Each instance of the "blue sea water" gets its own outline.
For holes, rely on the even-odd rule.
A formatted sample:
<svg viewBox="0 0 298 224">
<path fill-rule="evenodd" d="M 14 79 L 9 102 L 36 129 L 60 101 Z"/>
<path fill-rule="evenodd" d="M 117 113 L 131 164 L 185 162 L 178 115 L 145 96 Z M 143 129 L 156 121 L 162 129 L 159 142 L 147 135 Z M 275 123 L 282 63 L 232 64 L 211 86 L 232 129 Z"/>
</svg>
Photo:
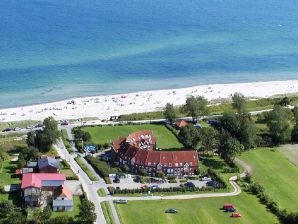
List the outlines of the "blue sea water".
<svg viewBox="0 0 298 224">
<path fill-rule="evenodd" d="M 265 1 L 237 0 L 130 0 L 126 1 L 120 0 L 0 0 L 0 108 L 32 104 L 59 100 L 73 97 L 169 88 L 174 88 L 211 83 L 226 83 L 256 81 L 298 79 L 298 2 L 294 0 L 269 0 Z"/>
</svg>

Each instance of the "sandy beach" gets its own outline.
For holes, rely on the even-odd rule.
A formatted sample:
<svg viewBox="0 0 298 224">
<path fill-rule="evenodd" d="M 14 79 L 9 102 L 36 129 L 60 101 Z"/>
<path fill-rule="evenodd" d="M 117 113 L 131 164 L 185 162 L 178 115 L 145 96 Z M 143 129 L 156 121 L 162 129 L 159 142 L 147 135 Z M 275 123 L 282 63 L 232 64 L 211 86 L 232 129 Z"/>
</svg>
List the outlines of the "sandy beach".
<svg viewBox="0 0 298 224">
<path fill-rule="evenodd" d="M 285 94 L 298 93 L 298 80 L 291 80 L 287 81 L 282 81 L 260 82 L 246 83 L 224 84 L 200 85 L 188 88 L 148 91 L 114 95 L 77 98 L 56 102 L 14 108 L 4 109 L 0 109 L 0 121 L 5 122 L 27 120 L 42 120 L 49 116 L 53 116 L 56 120 L 75 119 L 87 117 L 96 117 L 99 119 L 109 119 L 110 116 L 115 116 L 132 113 L 145 112 L 160 110 L 169 102 L 175 105 L 181 105 L 185 103 L 185 98 L 191 95 L 196 96 L 203 96 L 209 100 L 222 99 L 230 98 L 232 93 L 239 92 L 250 98 L 263 98 L 281 94 Z"/>
</svg>

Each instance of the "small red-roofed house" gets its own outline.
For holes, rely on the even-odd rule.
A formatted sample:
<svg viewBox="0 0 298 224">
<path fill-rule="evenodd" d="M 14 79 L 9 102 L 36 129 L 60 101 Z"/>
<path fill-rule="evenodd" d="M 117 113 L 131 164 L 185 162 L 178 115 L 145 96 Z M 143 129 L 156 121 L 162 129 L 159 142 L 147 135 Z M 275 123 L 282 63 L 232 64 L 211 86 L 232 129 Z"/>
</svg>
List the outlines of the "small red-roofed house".
<svg viewBox="0 0 298 224">
<path fill-rule="evenodd" d="M 72 211 L 74 203 L 73 202 L 73 198 L 72 194 L 64 185 L 57 187 L 53 194 L 53 204 L 52 202 L 53 211 Z"/>
</svg>

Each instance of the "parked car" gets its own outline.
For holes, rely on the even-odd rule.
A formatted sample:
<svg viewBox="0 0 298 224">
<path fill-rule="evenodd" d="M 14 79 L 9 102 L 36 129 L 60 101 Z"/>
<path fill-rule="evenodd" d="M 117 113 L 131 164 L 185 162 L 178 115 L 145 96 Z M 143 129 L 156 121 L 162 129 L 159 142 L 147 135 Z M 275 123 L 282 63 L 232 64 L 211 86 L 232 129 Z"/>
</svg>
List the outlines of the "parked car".
<svg viewBox="0 0 298 224">
<path fill-rule="evenodd" d="M 217 181 L 213 180 L 212 181 L 208 181 L 206 184 L 208 185 L 206 186 L 217 187 L 218 187 L 219 183 Z"/>
<path fill-rule="evenodd" d="M 241 216 L 241 214 L 239 213 L 232 213 L 230 217 L 236 218 L 240 218 Z"/>
<path fill-rule="evenodd" d="M 115 183 L 120 183 L 120 178 L 116 177 L 115 178 L 113 181 Z"/>
<path fill-rule="evenodd" d="M 14 128 L 14 131 L 21 131 L 22 129 L 18 127 Z"/>
<path fill-rule="evenodd" d="M 164 212 L 167 213 L 177 213 L 179 212 L 175 209 L 171 208 L 169 209 L 168 209 Z"/>
<path fill-rule="evenodd" d="M 3 132 L 8 132 L 14 130 L 11 128 L 6 128 L 1 131 Z"/>
<path fill-rule="evenodd" d="M 118 204 L 127 204 L 128 202 L 128 201 L 124 199 L 121 199 L 113 201 Z"/>
<path fill-rule="evenodd" d="M 233 204 L 224 204 L 223 207 L 224 210 L 226 210 L 230 208 L 234 208 Z"/>
<path fill-rule="evenodd" d="M 202 176 L 201 181 L 211 181 L 213 180 L 209 177 L 203 177 Z"/>
<path fill-rule="evenodd" d="M 154 185 L 150 186 L 151 191 L 152 190 L 155 190 L 161 188 L 157 185 Z"/>
<path fill-rule="evenodd" d="M 193 187 L 194 189 L 195 185 L 193 182 L 188 182 L 184 184 L 186 187 Z"/>
<path fill-rule="evenodd" d="M 65 126 L 69 125 L 68 121 L 67 120 L 63 120 L 63 122 L 62 120 L 60 124 L 63 126 Z"/>
<path fill-rule="evenodd" d="M 225 211 L 228 212 L 236 212 L 236 209 L 232 207 L 228 207 L 230 208 L 226 208 Z"/>
</svg>

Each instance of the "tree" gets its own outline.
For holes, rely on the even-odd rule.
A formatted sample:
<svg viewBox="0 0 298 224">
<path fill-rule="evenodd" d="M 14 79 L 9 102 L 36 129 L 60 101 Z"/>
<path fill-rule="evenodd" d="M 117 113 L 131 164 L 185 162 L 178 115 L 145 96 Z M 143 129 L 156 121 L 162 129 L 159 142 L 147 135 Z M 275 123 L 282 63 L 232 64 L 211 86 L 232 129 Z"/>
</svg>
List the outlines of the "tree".
<svg viewBox="0 0 298 224">
<path fill-rule="evenodd" d="M 256 146 L 257 136 L 257 130 L 256 126 L 254 122 L 249 115 L 243 115 L 242 117 L 241 115 L 239 134 L 239 140 L 246 150 L 254 147 Z"/>
<path fill-rule="evenodd" d="M 18 157 L 18 166 L 20 169 L 24 167 L 26 164 L 26 162 L 22 153 L 20 153 Z"/>
<path fill-rule="evenodd" d="M 147 170 L 143 168 L 142 167 L 139 171 L 139 174 L 142 176 L 147 176 L 148 174 Z"/>
<path fill-rule="evenodd" d="M 163 179 L 165 178 L 165 174 L 161 171 L 157 171 L 156 173 L 156 177 Z"/>
<path fill-rule="evenodd" d="M 230 137 L 226 139 L 222 145 L 220 145 L 220 154 L 223 159 L 228 163 L 233 162 L 236 155 L 238 153 L 244 150 L 244 147 L 237 139 Z"/>
<path fill-rule="evenodd" d="M 297 143 L 298 141 L 298 124 L 296 124 L 293 129 L 291 135 L 291 141 Z"/>
<path fill-rule="evenodd" d="M 30 146 L 31 147 L 27 147 L 23 149 L 20 153 L 20 155 L 22 154 L 24 159 L 26 162 L 27 163 L 29 161 L 34 161 L 38 159 L 40 154 L 37 148 Z"/>
<path fill-rule="evenodd" d="M 173 104 L 167 103 L 164 110 L 164 115 L 165 119 L 167 119 L 171 124 L 175 121 L 176 117 L 176 115 L 175 110 Z"/>
<path fill-rule="evenodd" d="M 1 201 L 0 204 L 0 218 L 5 218 L 12 209 L 13 211 L 14 206 L 13 205 L 10 201 Z"/>
<path fill-rule="evenodd" d="M 44 223 L 49 219 L 50 219 L 50 218 L 52 214 L 52 210 L 50 206 L 46 206 L 42 211 L 42 219 Z"/>
<path fill-rule="evenodd" d="M 216 147 L 217 147 L 217 142 L 218 144 L 217 137 L 217 132 L 214 128 L 210 127 L 204 127 L 199 130 L 201 142 L 204 147 L 205 147 L 207 151 L 210 151 Z"/>
<path fill-rule="evenodd" d="M 181 129 L 178 135 L 178 136 L 180 140 L 183 144 L 185 147 L 194 148 L 196 147 L 200 140 L 200 136 L 199 131 L 191 124 L 189 124 L 187 125 Z"/>
<path fill-rule="evenodd" d="M 286 108 L 284 108 L 280 106 L 275 106 L 273 110 L 268 114 L 267 123 L 268 129 L 269 127 L 269 132 L 275 144 L 278 144 L 288 142 L 291 138 L 291 124 L 292 114 L 290 110 Z"/>
<path fill-rule="evenodd" d="M 245 98 L 243 94 L 239 93 L 234 93 L 234 95 L 232 97 L 232 107 L 237 110 L 238 114 L 242 114 L 242 113 L 246 112 L 247 103 Z"/>
<path fill-rule="evenodd" d="M 27 134 L 27 142 L 29 146 L 33 146 L 39 149 L 39 151 L 46 152 L 50 150 L 52 145 L 55 143 L 60 136 L 60 133 L 58 129 L 58 122 L 53 119 L 55 118 L 51 117 L 47 117 L 43 122 L 43 126 L 44 126 L 43 130 L 34 131 Z"/>
<path fill-rule="evenodd" d="M 72 217 L 71 219 L 69 216 L 64 216 L 66 215 L 60 216 L 60 215 L 54 218 L 50 218 L 52 219 L 47 220 L 46 224 L 71 224 L 75 223 Z"/>
<path fill-rule="evenodd" d="M 91 136 L 89 132 L 86 132 L 80 129 L 78 129 L 75 131 L 75 135 L 74 136 L 76 140 L 82 140 L 86 142 L 87 141 L 91 140 Z"/>
<path fill-rule="evenodd" d="M 221 128 L 227 131 L 234 137 L 236 137 L 239 133 L 240 126 L 240 122 L 238 118 L 235 113 L 231 111 L 226 111 L 228 112 L 224 112 L 223 116 L 218 120 L 220 120 L 220 124 Z"/>
<path fill-rule="evenodd" d="M 286 96 L 287 97 L 284 97 L 276 102 L 276 105 L 281 105 L 279 106 L 285 107 L 291 104 L 291 100 Z"/>
<path fill-rule="evenodd" d="M 88 199 L 84 198 L 80 206 L 79 219 L 79 223 L 87 224 L 91 224 L 91 223 L 95 222 L 95 221 L 97 217 L 95 212 L 95 208 L 94 204 L 90 201 Z"/>
<path fill-rule="evenodd" d="M 298 124 L 298 107 L 296 107 L 298 106 L 294 107 L 293 112 L 295 123 Z"/>
<path fill-rule="evenodd" d="M 198 116 L 202 116 L 208 114 L 208 108 L 207 110 L 208 101 L 202 96 L 197 97 L 191 96 L 186 99 L 186 103 L 183 108 L 192 118 L 193 120 L 193 122 L 195 122 Z"/>
<path fill-rule="evenodd" d="M 26 216 L 21 210 L 15 209 L 13 210 L 11 210 L 8 214 L 6 219 L 4 223 L 7 224 L 22 224 L 26 223 Z"/>
</svg>

